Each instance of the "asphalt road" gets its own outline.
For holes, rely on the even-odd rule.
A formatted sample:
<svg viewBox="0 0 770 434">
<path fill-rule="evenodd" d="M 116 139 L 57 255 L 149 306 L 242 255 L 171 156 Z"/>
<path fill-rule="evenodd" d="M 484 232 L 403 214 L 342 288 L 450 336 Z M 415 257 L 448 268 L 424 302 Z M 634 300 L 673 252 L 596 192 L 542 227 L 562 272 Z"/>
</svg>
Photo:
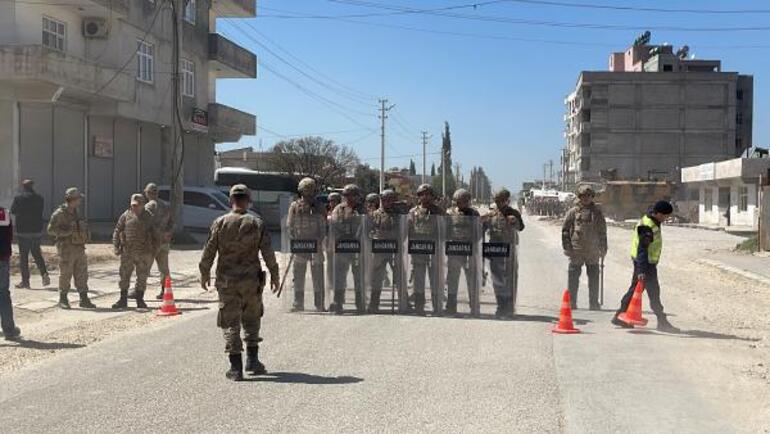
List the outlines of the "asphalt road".
<svg viewBox="0 0 770 434">
<path fill-rule="evenodd" d="M 558 232 L 546 223 L 531 223 L 523 235 L 518 322 L 504 322 L 487 319 L 424 318 L 407 316 L 342 316 L 284 313 L 282 303 L 270 296 L 264 320 L 262 358 L 271 375 L 236 384 L 223 379 L 227 364 L 220 333 L 215 326 L 215 303 L 210 310 L 187 313 L 160 326 L 126 332 L 99 343 L 49 359 L 0 377 L 0 425 L 2 432 L 295 432 L 300 431 L 333 432 L 456 432 L 761 432 L 752 416 L 769 408 L 755 393 L 756 384 L 737 379 L 730 365 L 733 349 L 745 343 L 733 336 L 692 330 L 697 318 L 671 316 L 673 321 L 691 331 L 682 335 L 663 335 L 650 330 L 623 331 L 609 325 L 610 312 L 574 312 L 582 335 L 552 336 L 550 322 L 556 318 L 566 277 L 566 261 L 561 255 Z M 630 270 L 624 255 L 618 253 L 608 262 L 606 307 L 614 306 L 626 286 Z M 628 232 L 612 230 L 610 247 L 624 253 Z M 587 304 L 585 289 L 580 298 L 581 307 Z M 486 303 L 483 309 L 488 313 L 494 308 Z"/>
</svg>

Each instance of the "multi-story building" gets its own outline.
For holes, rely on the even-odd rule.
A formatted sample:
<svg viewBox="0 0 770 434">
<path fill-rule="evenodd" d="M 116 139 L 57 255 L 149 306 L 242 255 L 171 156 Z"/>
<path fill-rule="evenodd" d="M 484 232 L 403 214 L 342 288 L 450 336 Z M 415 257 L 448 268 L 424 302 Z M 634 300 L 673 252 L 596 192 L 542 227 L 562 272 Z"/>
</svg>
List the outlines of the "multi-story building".
<svg viewBox="0 0 770 434">
<path fill-rule="evenodd" d="M 610 54 L 609 71 L 585 71 L 580 74 L 575 90 L 565 99 L 566 142 L 562 161 L 566 184 L 607 179 L 644 180 L 652 179 L 676 181 L 682 168 L 707 162 L 724 160 L 740 156 L 752 143 L 753 77 L 733 72 L 723 72 L 719 60 L 697 60 L 691 57 L 686 46 L 676 52 L 669 45 L 649 45 L 649 33 L 646 38 L 641 38 L 625 52 Z"/>
<path fill-rule="evenodd" d="M 8 203 L 21 179 L 32 178 L 51 209 L 62 200 L 66 187 L 76 186 L 86 193 L 86 211 L 90 220 L 112 220 L 126 208 L 129 195 L 140 190 L 146 182 L 171 183 L 172 163 L 177 135 L 173 126 L 181 124 L 184 132 L 183 178 L 186 185 L 209 185 L 213 180 L 215 143 L 238 141 L 243 134 L 255 135 L 256 117 L 216 102 L 216 80 L 220 78 L 256 78 L 256 56 L 215 32 L 218 17 L 255 17 L 256 0 L 85 0 L 77 2 L 0 1 L 0 177 L 0 203 Z M 175 71 L 173 1 L 177 3 L 181 13 L 179 69 Z M 181 98 L 179 121 L 175 122 L 173 74 L 178 73 Z"/>
</svg>

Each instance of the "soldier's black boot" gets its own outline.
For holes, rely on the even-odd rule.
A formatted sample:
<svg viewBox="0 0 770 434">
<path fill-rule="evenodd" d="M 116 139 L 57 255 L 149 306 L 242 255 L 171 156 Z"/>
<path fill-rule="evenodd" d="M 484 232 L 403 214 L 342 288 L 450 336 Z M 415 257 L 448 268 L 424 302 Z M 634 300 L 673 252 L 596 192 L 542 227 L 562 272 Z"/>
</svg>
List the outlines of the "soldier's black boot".
<svg viewBox="0 0 770 434">
<path fill-rule="evenodd" d="M 623 321 L 619 318 L 619 313 L 615 313 L 611 321 L 612 324 L 623 328 L 634 328 L 633 324 L 627 323 Z"/>
<path fill-rule="evenodd" d="M 447 297 L 447 300 L 445 308 L 445 313 L 448 315 L 455 315 L 457 312 L 457 294 L 453 294 L 449 293 Z"/>
<path fill-rule="evenodd" d="M 69 302 L 68 303 L 67 292 L 65 291 L 60 291 L 60 295 L 58 305 L 59 308 L 67 310 L 71 308 Z"/>
<path fill-rule="evenodd" d="M 314 292 L 314 304 L 317 312 L 323 312 L 327 309 L 325 309 L 324 298 L 324 292 L 322 291 L 316 291 L 318 292 Z"/>
<path fill-rule="evenodd" d="M 127 294 L 128 296 L 127 290 L 121 290 L 120 297 L 117 302 L 112 305 L 112 309 L 116 310 L 121 309 L 126 309 L 128 305 L 127 304 Z"/>
<path fill-rule="evenodd" d="M 370 304 L 369 305 L 368 309 L 368 313 L 372 314 L 376 314 L 379 313 L 379 308 L 381 295 L 381 291 L 375 291 L 373 290 L 371 294 Z"/>
<path fill-rule="evenodd" d="M 42 282 L 43 286 L 47 287 L 48 286 L 52 283 L 51 282 L 49 274 L 47 272 L 43 274 L 42 273 L 41 279 L 42 277 Z"/>
<path fill-rule="evenodd" d="M 145 303 L 144 298 L 145 292 L 143 291 L 136 291 L 136 300 L 137 308 L 141 309 L 145 309 L 148 308 L 147 304 Z"/>
<path fill-rule="evenodd" d="M 568 288 L 570 296 L 571 306 L 572 310 L 577 309 L 577 301 L 580 278 L 582 270 L 582 266 L 570 264 L 568 270 Z"/>
<path fill-rule="evenodd" d="M 588 284 L 589 290 L 589 310 L 596 311 L 601 309 L 601 305 L 599 303 L 599 290 L 600 270 L 599 265 L 587 265 Z"/>
<path fill-rule="evenodd" d="M 495 318 L 500 319 L 504 316 L 505 309 L 504 302 L 504 298 L 501 296 L 497 295 L 495 296 L 496 298 L 497 306 L 495 314 Z"/>
<path fill-rule="evenodd" d="M 426 300 L 425 299 L 425 294 L 423 293 L 415 293 L 415 313 L 420 316 L 426 316 L 425 311 L 424 309 Z"/>
<path fill-rule="evenodd" d="M 297 291 L 295 292 L 294 293 L 294 299 L 291 311 L 294 312 L 300 312 L 304 311 L 304 292 L 301 292 Z"/>
<path fill-rule="evenodd" d="M 330 306 L 330 310 L 335 314 L 340 315 L 343 313 L 344 297 L 344 291 L 334 291 L 334 303 Z"/>
<path fill-rule="evenodd" d="M 89 299 L 87 291 L 79 291 L 79 298 L 80 296 L 79 307 L 82 308 L 89 309 L 93 309 L 97 307 L 95 305 Z"/>
<path fill-rule="evenodd" d="M 264 365 L 259 361 L 258 354 L 259 347 L 248 347 L 247 350 L 247 357 L 245 371 L 253 375 L 264 375 L 268 373 Z"/>
<path fill-rule="evenodd" d="M 668 333 L 679 333 L 681 330 L 670 323 L 667 318 L 665 314 L 661 314 L 657 319 L 657 330 Z"/>
<path fill-rule="evenodd" d="M 157 300 L 162 300 L 165 293 L 165 289 L 161 284 L 161 288 L 159 293 L 156 297 Z"/>
<path fill-rule="evenodd" d="M 242 358 L 241 354 L 230 354 L 229 357 L 230 364 L 230 368 L 226 374 L 226 378 L 233 381 L 241 381 L 244 379 L 243 372 L 243 367 Z"/>
<path fill-rule="evenodd" d="M 356 289 L 355 294 L 355 300 L 356 310 L 358 314 L 362 314 L 366 312 L 366 305 L 365 300 L 362 293 Z"/>
</svg>

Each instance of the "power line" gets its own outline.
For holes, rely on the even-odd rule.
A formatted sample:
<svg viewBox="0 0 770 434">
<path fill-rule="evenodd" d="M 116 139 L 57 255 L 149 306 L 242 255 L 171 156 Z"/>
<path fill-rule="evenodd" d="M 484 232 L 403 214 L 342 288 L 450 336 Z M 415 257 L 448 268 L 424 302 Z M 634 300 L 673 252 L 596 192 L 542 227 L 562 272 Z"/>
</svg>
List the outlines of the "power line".
<svg viewBox="0 0 770 434">
<path fill-rule="evenodd" d="M 615 48 L 618 44 L 584 42 L 578 41 L 535 38 L 528 38 L 511 36 L 465 32 L 448 31 L 411 26 L 350 19 L 327 16 L 324 20 L 336 21 L 371 27 L 376 27 L 430 34 L 486 40 L 506 41 L 517 42 L 582 47 L 596 47 Z M 294 19 L 313 19 L 313 16 L 300 12 L 264 7 L 260 8 L 264 10 L 270 10 L 288 15 L 270 15 L 262 14 L 259 18 Z M 752 45 L 699 45 L 703 48 L 716 49 L 770 49 L 770 44 L 754 44 Z"/>
<path fill-rule="evenodd" d="M 564 7 L 575 8 L 598 9 L 638 12 L 673 13 L 700 14 L 766 14 L 770 13 L 770 9 L 748 9 L 726 10 L 704 9 L 677 9 L 649 7 L 643 7 L 619 5 L 607 5 L 584 3 L 572 3 L 556 1 L 538 0 L 503 0 L 509 2 Z"/>
<path fill-rule="evenodd" d="M 648 30 L 694 32 L 728 32 L 761 31 L 770 30 L 769 26 L 731 27 L 687 27 L 665 26 L 634 26 L 594 23 L 560 22 L 556 21 L 524 19 L 501 16 L 481 15 L 475 14 L 471 15 L 452 12 L 410 8 L 403 6 L 391 5 L 361 0 L 328 0 L 336 3 L 340 3 L 363 7 L 394 11 L 409 12 L 415 14 L 438 16 L 457 19 L 508 24 L 552 27 L 563 28 L 578 28 L 594 30 Z"/>
<path fill-rule="evenodd" d="M 374 98 L 364 97 L 357 95 L 358 91 L 352 90 L 347 90 L 345 85 L 331 85 L 320 80 L 314 76 L 309 74 L 299 67 L 295 65 L 244 30 L 248 38 L 281 62 L 287 65 L 303 76 L 327 90 L 362 106 L 371 108 Z M 268 40 L 266 36 L 248 22 L 235 21 L 230 24 L 238 28 L 240 24 L 244 24 L 253 32 Z M 279 49 L 291 57 L 318 73 L 316 69 L 311 67 L 293 55 L 270 40 Z M 218 10 L 217 6 L 213 6 L 214 10 Z M 337 81 L 330 80 L 335 83 Z"/>
</svg>

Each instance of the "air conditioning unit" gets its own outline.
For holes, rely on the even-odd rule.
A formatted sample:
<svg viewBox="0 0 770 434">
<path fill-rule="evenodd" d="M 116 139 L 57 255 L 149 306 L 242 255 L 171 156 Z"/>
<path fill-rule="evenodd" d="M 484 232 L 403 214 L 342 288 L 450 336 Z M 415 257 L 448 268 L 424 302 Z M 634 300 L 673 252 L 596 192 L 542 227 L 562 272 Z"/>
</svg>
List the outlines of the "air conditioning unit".
<svg viewBox="0 0 770 434">
<path fill-rule="evenodd" d="M 91 17 L 89 18 L 84 18 L 82 28 L 83 36 L 87 38 L 108 38 L 109 29 L 108 24 L 106 19 L 101 17 Z"/>
</svg>

